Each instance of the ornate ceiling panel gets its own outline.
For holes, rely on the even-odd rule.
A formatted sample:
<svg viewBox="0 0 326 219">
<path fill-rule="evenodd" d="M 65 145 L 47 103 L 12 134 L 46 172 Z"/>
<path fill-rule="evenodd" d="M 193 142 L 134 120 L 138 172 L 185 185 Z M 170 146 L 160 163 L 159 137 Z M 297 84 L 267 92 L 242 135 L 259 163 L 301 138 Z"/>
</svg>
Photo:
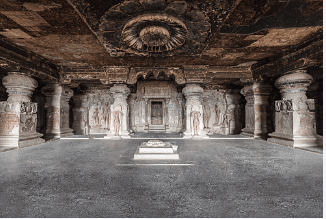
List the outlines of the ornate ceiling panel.
<svg viewBox="0 0 326 219">
<path fill-rule="evenodd" d="M 109 52 L 111 56 L 124 56 L 126 53 L 131 54 L 145 56 L 170 56 L 183 53 L 197 53 L 206 41 L 211 31 L 211 26 L 210 19 L 205 11 L 199 10 L 196 5 L 190 4 L 185 1 L 175 1 L 167 3 L 165 0 L 142 0 L 138 1 L 125 1 L 110 8 L 102 17 L 98 34 L 101 38 L 106 48 Z"/>
</svg>

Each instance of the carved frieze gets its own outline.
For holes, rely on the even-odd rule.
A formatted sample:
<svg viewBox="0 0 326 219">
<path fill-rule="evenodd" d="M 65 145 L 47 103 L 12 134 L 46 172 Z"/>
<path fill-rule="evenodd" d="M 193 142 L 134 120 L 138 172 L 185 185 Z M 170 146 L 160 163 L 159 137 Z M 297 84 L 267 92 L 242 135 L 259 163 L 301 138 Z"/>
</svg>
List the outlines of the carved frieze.
<svg viewBox="0 0 326 219">
<path fill-rule="evenodd" d="M 284 99 L 283 100 L 279 100 L 275 101 L 275 110 L 276 112 L 283 111 L 293 111 L 293 104 L 292 100 L 288 100 Z"/>
</svg>

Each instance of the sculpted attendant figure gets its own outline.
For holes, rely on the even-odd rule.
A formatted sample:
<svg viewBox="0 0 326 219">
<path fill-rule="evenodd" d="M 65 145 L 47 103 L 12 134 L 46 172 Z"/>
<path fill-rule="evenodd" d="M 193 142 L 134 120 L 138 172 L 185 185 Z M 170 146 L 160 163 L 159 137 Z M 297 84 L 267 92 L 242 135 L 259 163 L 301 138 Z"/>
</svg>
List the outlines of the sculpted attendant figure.
<svg viewBox="0 0 326 219">
<path fill-rule="evenodd" d="M 204 100 L 203 108 L 204 114 L 204 128 L 209 128 L 209 122 L 211 115 L 210 107 L 208 103 L 207 98 L 205 102 Z"/>
<path fill-rule="evenodd" d="M 194 135 L 199 135 L 200 127 L 200 119 L 201 113 L 197 110 L 198 109 L 194 107 L 192 113 L 191 111 L 191 116 L 193 119 L 193 129 Z"/>
<path fill-rule="evenodd" d="M 99 125 L 99 113 L 98 108 L 95 108 L 95 112 L 94 110 L 92 117 L 95 125 L 97 128 Z"/>
<path fill-rule="evenodd" d="M 119 131 L 121 126 L 121 106 L 119 107 L 115 107 L 115 111 L 113 113 L 113 134 L 115 135 L 119 135 Z"/>
</svg>

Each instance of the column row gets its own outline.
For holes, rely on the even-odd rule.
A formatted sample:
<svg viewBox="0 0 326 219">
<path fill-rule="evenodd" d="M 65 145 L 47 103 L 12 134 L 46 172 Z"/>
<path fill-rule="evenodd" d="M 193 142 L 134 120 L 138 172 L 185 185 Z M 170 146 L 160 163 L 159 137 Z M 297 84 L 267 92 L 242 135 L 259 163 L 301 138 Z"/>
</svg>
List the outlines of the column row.
<svg viewBox="0 0 326 219">
<path fill-rule="evenodd" d="M 322 137 L 316 134 L 315 107 L 315 103 L 313 99 L 307 99 L 306 92 L 313 79 L 311 75 L 307 74 L 305 70 L 298 70 L 282 76 L 275 81 L 275 86 L 280 90 L 281 100 L 276 100 L 274 108 L 274 121 L 270 121 L 271 116 L 269 99 L 272 88 L 270 85 L 259 83 L 244 87 L 241 92 L 245 97 L 247 102 L 245 108 L 245 128 L 242 129 L 242 134 L 252 136 L 259 139 L 266 139 L 270 142 L 293 147 L 322 146 Z M 272 133 L 270 122 L 274 122 L 275 131 Z"/>
<path fill-rule="evenodd" d="M 37 132 L 36 130 L 38 122 L 37 114 L 38 110 L 38 105 L 36 102 L 32 102 L 31 97 L 34 91 L 38 86 L 38 82 L 31 77 L 19 72 L 10 72 L 8 75 L 2 78 L 2 82 L 8 94 L 8 98 L 0 102 L 0 146 L 11 147 L 21 147 L 43 143 L 46 141 L 42 138 L 43 134 Z M 42 91 L 46 96 L 45 113 L 46 111 L 46 128 L 44 137 L 46 140 L 58 138 L 65 136 L 72 135 L 72 129 L 69 129 L 69 106 L 68 102 L 73 93 L 69 88 L 65 88 L 55 83 L 43 87 Z"/>
</svg>

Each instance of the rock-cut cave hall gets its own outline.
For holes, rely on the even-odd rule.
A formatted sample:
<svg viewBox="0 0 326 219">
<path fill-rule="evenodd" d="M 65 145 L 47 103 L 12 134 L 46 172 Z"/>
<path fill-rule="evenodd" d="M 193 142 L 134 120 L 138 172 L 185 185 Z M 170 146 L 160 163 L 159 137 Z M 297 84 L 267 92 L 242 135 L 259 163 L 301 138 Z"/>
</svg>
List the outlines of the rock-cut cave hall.
<svg viewBox="0 0 326 219">
<path fill-rule="evenodd" d="M 112 167 L 119 168 L 123 164 L 137 167 L 152 163 L 161 164 L 160 168 L 166 168 L 163 164 L 178 164 L 183 168 L 189 168 L 180 164 L 188 163 L 195 166 L 207 161 L 206 156 L 219 160 L 216 156 L 234 158 L 254 159 L 256 153 L 267 159 L 281 158 L 287 154 L 298 162 L 305 162 L 301 157 L 311 156 L 316 161 L 314 169 L 320 174 L 315 180 L 322 180 L 322 172 L 318 172 L 322 163 L 323 123 L 323 0 L 98 0 L 3 0 L 0 5 L 0 171 L 18 163 L 26 168 L 22 174 L 32 171 L 23 160 L 28 158 L 36 162 L 44 155 L 49 161 L 55 159 L 48 151 L 59 150 L 62 156 L 74 156 L 86 148 L 99 158 L 111 150 L 111 158 L 103 157 Z M 178 145 L 179 161 L 135 161 L 132 157 L 138 146 L 150 140 L 158 140 Z M 193 214 L 193 216 L 233 216 L 216 211 L 215 214 Z M 15 216 L 0 208 L 0 216 Z M 250 147 L 250 154 L 244 154 L 240 147 Z M 5 184 L 8 176 L 5 170 L 0 183 Z M 152 216 L 139 212 L 130 216 Z M 36 216 L 27 210 L 22 216 Z M 151 215 L 173 217 L 163 210 L 161 215 Z M 60 150 L 75 150 L 75 153 L 65 152 Z M 309 214 L 287 216 L 314 216 Z M 128 216 L 120 212 L 117 216 Z M 54 213 L 46 216 L 59 216 Z M 180 217 L 188 215 L 180 213 Z"/>
</svg>

